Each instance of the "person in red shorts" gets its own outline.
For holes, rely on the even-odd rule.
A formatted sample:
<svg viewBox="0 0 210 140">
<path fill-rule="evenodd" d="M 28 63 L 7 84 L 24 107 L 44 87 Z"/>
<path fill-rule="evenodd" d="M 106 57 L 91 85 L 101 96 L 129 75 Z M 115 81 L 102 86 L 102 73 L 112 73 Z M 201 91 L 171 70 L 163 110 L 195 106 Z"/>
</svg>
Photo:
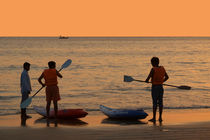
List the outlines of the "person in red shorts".
<svg viewBox="0 0 210 140">
<path fill-rule="evenodd" d="M 58 85 L 57 77 L 62 78 L 62 75 L 55 69 L 56 67 L 56 63 L 54 61 L 50 61 L 49 63 L 48 61 L 48 65 L 49 69 L 45 69 L 38 79 L 38 81 L 44 88 L 46 85 L 46 97 L 47 105 L 46 105 L 47 119 L 49 116 L 49 114 L 51 102 L 52 100 L 54 105 L 55 118 L 57 118 L 58 107 L 57 102 L 57 101 L 61 99 L 60 98 L 59 89 L 57 85 Z M 45 83 L 42 82 L 42 79 L 46 80 L 45 81 Z"/>
</svg>

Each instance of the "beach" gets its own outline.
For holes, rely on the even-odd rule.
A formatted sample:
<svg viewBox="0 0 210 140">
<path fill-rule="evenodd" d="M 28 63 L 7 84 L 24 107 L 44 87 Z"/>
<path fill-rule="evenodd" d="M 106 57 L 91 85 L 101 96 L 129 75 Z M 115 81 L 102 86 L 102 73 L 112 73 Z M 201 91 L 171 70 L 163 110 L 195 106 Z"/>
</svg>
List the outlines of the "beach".
<svg viewBox="0 0 210 140">
<path fill-rule="evenodd" d="M 161 124 L 157 121 L 154 125 L 154 123 L 148 121 L 151 116 L 151 112 L 149 112 L 149 115 L 146 119 L 134 121 L 130 120 L 116 120 L 108 119 L 104 114 L 98 115 L 89 115 L 84 118 L 77 120 L 51 120 L 47 123 L 46 119 L 41 118 L 41 116 L 36 114 L 30 114 L 33 118 L 27 119 L 25 123 L 21 122 L 20 115 L 0 116 L 0 140 L 17 139 L 25 140 L 50 139 L 52 140 L 61 139 L 65 140 L 70 139 L 86 139 L 90 140 L 95 139 L 105 139 L 103 140 L 112 139 L 177 139 L 209 139 L 210 137 L 210 109 L 203 109 L 201 110 L 186 110 L 178 111 L 176 110 L 172 111 L 166 110 L 164 113 L 164 120 Z"/>
</svg>

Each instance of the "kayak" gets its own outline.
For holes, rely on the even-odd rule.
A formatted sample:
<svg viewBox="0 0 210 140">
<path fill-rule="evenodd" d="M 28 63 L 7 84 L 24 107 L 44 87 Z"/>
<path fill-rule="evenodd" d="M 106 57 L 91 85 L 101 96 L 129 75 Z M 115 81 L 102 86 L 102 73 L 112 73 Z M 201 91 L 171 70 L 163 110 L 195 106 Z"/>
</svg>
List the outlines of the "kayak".
<svg viewBox="0 0 210 140">
<path fill-rule="evenodd" d="M 106 115 L 110 118 L 121 119 L 144 119 L 149 115 L 142 109 L 115 109 L 107 107 L 106 106 L 100 105 L 100 110 Z"/>
<path fill-rule="evenodd" d="M 82 109 L 60 109 L 62 110 L 58 110 L 57 117 L 59 119 L 75 119 L 85 117 L 88 113 L 86 112 Z M 46 113 L 46 109 L 44 107 L 34 106 L 33 105 L 33 109 L 39 114 L 45 117 L 47 116 Z M 56 117 L 54 115 L 54 109 L 50 109 L 50 116 L 48 117 L 52 118 Z"/>
</svg>

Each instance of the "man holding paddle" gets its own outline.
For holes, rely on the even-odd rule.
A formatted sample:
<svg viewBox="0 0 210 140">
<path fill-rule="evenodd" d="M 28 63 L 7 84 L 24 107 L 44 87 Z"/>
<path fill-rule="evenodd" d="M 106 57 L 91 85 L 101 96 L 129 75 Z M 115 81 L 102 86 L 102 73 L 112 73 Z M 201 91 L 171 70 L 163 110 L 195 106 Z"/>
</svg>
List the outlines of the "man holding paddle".
<svg viewBox="0 0 210 140">
<path fill-rule="evenodd" d="M 169 77 L 165 70 L 163 66 L 159 66 L 159 59 L 158 57 L 154 57 L 151 59 L 151 63 L 153 67 L 150 72 L 146 80 L 144 81 L 148 83 L 151 77 L 152 87 L 152 91 L 151 89 L 152 94 L 153 108 L 153 118 L 148 121 L 156 122 L 156 116 L 157 104 L 159 107 L 159 121 L 162 122 L 162 118 L 163 104 L 163 95 L 164 91 L 163 87 L 163 83 L 168 80 Z"/>
<path fill-rule="evenodd" d="M 39 82 L 43 87 L 46 86 L 46 99 L 47 103 L 46 107 L 47 117 L 49 117 L 50 113 L 49 115 L 51 102 L 53 100 L 55 116 L 56 119 L 57 117 L 58 108 L 57 101 L 61 99 L 60 98 L 59 89 L 57 85 L 58 84 L 57 77 L 62 78 L 62 75 L 55 69 L 56 67 L 56 63 L 53 61 L 49 61 L 51 62 L 48 62 L 49 69 L 45 69 L 44 71 L 38 79 Z M 42 81 L 43 78 L 45 81 L 45 85 Z"/>
</svg>

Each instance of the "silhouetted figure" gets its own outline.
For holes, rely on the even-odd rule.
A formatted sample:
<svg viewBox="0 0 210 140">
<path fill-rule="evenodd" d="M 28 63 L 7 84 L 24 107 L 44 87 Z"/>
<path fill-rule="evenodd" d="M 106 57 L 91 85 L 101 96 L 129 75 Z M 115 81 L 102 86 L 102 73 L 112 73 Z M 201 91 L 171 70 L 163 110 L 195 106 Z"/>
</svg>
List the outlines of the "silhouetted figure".
<svg viewBox="0 0 210 140">
<path fill-rule="evenodd" d="M 58 107 L 57 102 L 57 101 L 61 99 L 60 98 L 59 89 L 57 85 L 58 84 L 57 77 L 63 78 L 62 77 L 62 75 L 55 69 L 56 67 L 56 63 L 54 61 L 50 61 L 49 63 L 48 61 L 48 65 L 49 69 L 45 69 L 44 71 L 38 79 L 39 83 L 44 87 L 46 84 L 46 98 L 47 104 L 46 106 L 47 118 L 49 118 L 49 116 L 51 101 L 53 101 L 54 105 L 55 118 L 57 118 Z M 45 85 L 42 81 L 43 78 L 45 81 Z"/>
<path fill-rule="evenodd" d="M 151 63 L 153 67 L 150 72 L 145 82 L 149 82 L 150 78 L 151 78 L 152 86 L 152 91 L 151 89 L 152 94 L 153 108 L 153 118 L 148 121 L 156 122 L 156 112 L 158 104 L 159 106 L 159 121 L 162 122 L 162 118 L 163 104 L 163 97 L 164 91 L 163 86 L 163 82 L 167 81 L 169 77 L 165 70 L 163 66 L 159 66 L 159 59 L 158 57 L 154 57 L 151 59 Z"/>
<path fill-rule="evenodd" d="M 20 82 L 21 92 L 22 96 L 21 103 L 27 99 L 28 99 L 29 95 L 30 94 L 32 90 L 31 87 L 30 78 L 28 72 L 30 69 L 30 63 L 26 62 L 23 64 L 23 72 L 21 74 Z M 21 108 L 21 117 L 31 118 L 31 116 L 27 115 L 26 112 L 26 108 Z"/>
</svg>

